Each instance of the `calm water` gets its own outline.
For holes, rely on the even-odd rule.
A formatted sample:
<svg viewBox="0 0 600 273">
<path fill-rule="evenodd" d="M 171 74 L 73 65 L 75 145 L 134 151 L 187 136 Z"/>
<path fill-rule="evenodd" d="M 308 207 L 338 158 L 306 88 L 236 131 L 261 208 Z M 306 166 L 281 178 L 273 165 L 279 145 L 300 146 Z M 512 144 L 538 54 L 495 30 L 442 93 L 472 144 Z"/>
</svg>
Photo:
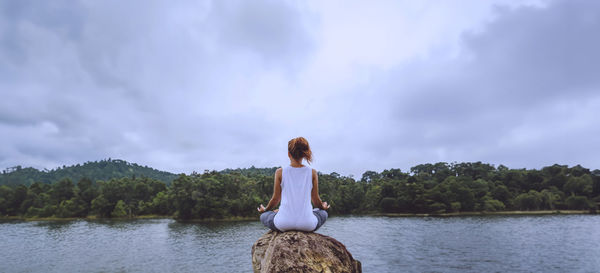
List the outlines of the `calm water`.
<svg viewBox="0 0 600 273">
<path fill-rule="evenodd" d="M 346 245 L 355 258 L 363 263 L 363 272 L 600 272 L 600 216 L 582 215 L 558 216 L 503 216 L 436 218 L 336 217 L 332 217 L 318 232 L 332 236 Z M 0 222 L 0 272 L 251 272 L 251 246 L 266 230 L 257 222 L 181 223 L 168 219 L 146 219 L 142 220 L 110 221 L 26 222 L 18 221 Z"/>
</svg>

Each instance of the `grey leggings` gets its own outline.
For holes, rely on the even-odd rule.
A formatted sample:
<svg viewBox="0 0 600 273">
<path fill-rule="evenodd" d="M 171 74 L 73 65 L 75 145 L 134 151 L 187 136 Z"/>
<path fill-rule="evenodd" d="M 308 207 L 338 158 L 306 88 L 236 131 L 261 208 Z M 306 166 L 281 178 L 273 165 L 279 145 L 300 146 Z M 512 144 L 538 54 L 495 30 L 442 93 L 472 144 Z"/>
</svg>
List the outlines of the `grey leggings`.
<svg viewBox="0 0 600 273">
<path fill-rule="evenodd" d="M 270 211 L 266 211 L 260 215 L 260 220 L 264 225 L 272 230 L 276 231 L 280 231 L 275 227 L 274 222 L 274 218 L 276 214 L 276 212 Z M 317 208 L 313 209 L 313 213 L 316 217 L 318 221 L 317 225 L 314 231 L 318 230 L 325 222 L 326 221 L 328 217 L 328 213 L 324 210 L 323 210 Z"/>
</svg>

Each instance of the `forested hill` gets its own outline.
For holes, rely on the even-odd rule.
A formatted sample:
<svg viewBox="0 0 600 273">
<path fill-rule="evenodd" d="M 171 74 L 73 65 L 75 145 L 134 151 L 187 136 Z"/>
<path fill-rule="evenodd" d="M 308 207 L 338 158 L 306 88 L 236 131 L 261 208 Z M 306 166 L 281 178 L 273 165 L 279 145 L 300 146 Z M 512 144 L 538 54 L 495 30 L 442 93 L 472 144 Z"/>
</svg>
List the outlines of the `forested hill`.
<svg viewBox="0 0 600 273">
<path fill-rule="evenodd" d="M 48 184 L 58 181 L 64 178 L 68 178 L 75 182 L 85 177 L 93 181 L 101 180 L 106 181 L 113 178 L 134 177 L 146 177 L 161 181 L 169 185 L 178 175 L 171 173 L 154 169 L 150 167 L 140 165 L 122 160 L 109 158 L 109 159 L 68 166 L 59 167 L 52 170 L 40 170 L 30 167 L 25 168 L 18 166 L 5 169 L 0 175 L 0 185 L 24 185 L 28 186 L 36 182 Z"/>
<path fill-rule="evenodd" d="M 18 216 L 27 218 L 46 217 L 129 217 L 145 215 L 167 215 L 183 219 L 210 219 L 256 217 L 258 204 L 267 204 L 273 193 L 273 174 L 277 168 L 259 168 L 229 169 L 177 175 L 117 160 L 111 159 L 47 171 L 40 171 L 30 168 L 16 168 L 8 170 L 2 176 L 2 182 L 14 185 L 0 185 L 0 216 Z M 406 171 L 391 169 L 380 172 L 366 171 L 360 179 L 344 176 L 334 172 L 329 174 L 319 173 L 319 191 L 321 199 L 330 203 L 330 214 L 397 213 L 430 213 L 491 212 L 517 210 L 586 210 L 595 214 L 600 203 L 600 170 L 591 170 L 578 165 L 572 167 L 557 164 L 539 169 L 510 169 L 502 165 L 496 166 L 480 162 L 449 163 L 439 162 L 434 164 L 420 164 Z"/>
</svg>

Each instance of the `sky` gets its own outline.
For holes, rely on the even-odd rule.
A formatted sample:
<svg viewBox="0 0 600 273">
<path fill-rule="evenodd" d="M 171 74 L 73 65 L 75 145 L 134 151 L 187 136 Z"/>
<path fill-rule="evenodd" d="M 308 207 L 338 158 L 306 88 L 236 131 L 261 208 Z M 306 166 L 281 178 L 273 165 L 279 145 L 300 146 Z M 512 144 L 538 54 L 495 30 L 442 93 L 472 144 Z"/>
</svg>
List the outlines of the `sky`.
<svg viewBox="0 0 600 273">
<path fill-rule="evenodd" d="M 404 171 L 422 163 L 479 161 L 516 168 L 539 168 L 553 164 L 580 165 L 592 169 L 600 169 L 600 34 L 600 2 L 591 0 L 485 1 L 476 0 L 444 1 L 288 1 L 272 0 L 176 1 L 0 0 L 0 168 L 27 166 L 44 169 L 110 158 L 121 159 L 175 173 L 233 168 L 282 166 L 288 164 L 287 141 L 300 135 L 308 139 L 314 155 L 313 168 L 325 173 L 333 172 L 359 178 L 367 170 L 379 171 L 396 167 Z"/>
</svg>

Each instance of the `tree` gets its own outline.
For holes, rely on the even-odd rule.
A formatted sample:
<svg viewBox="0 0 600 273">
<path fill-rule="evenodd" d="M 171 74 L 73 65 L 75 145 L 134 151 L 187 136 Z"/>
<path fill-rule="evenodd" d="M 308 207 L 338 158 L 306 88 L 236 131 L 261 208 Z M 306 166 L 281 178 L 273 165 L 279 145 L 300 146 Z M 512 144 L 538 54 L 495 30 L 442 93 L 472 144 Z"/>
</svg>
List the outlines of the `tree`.
<svg viewBox="0 0 600 273">
<path fill-rule="evenodd" d="M 13 215 L 17 215 L 22 213 L 22 211 L 20 210 L 22 202 L 26 199 L 27 195 L 28 189 L 25 185 L 19 185 L 14 188 L 14 190 L 13 195 L 10 206 L 11 207 L 10 214 Z"/>
<path fill-rule="evenodd" d="M 541 191 L 541 193 L 542 201 L 541 206 L 543 209 L 547 209 L 554 210 L 557 203 L 561 198 L 561 196 L 555 191 L 547 189 L 545 189 Z"/>
<path fill-rule="evenodd" d="M 39 216 L 42 217 L 50 217 L 54 215 L 57 209 L 57 207 L 56 205 L 46 204 L 39 212 Z"/>
<path fill-rule="evenodd" d="M 372 171 L 367 171 L 363 173 L 361 180 L 362 182 L 369 183 L 374 180 L 379 179 L 380 179 L 381 175 L 376 172 Z"/>
<path fill-rule="evenodd" d="M 461 177 L 448 177 L 443 183 L 448 183 L 449 188 L 452 193 L 456 196 L 456 200 L 461 203 L 461 211 L 470 211 L 474 210 L 475 206 L 475 196 L 472 190 L 466 186 L 472 178 L 463 176 Z"/>
<path fill-rule="evenodd" d="M 553 186 L 558 188 L 562 188 L 566 182 L 567 178 L 566 174 L 568 173 L 568 166 L 555 164 L 554 165 L 542 168 L 541 172 L 544 178 L 544 182 L 543 184 L 545 188 Z"/>
<path fill-rule="evenodd" d="M 377 185 L 371 185 L 371 186 L 367 188 L 367 190 L 365 194 L 365 201 L 361 207 L 363 211 L 373 212 L 378 210 L 378 205 L 381 199 L 381 187 Z"/>
<path fill-rule="evenodd" d="M 578 164 L 578 165 L 575 166 L 569 169 L 569 175 L 577 177 L 587 174 L 589 175 L 591 173 L 589 169 L 585 168 Z"/>
<path fill-rule="evenodd" d="M 111 205 L 108 200 L 103 194 L 101 194 L 93 200 L 92 201 L 92 206 L 91 208 L 98 216 L 103 217 L 110 217 L 114 206 Z"/>
<path fill-rule="evenodd" d="M 501 211 L 505 209 L 505 205 L 501 201 L 489 198 L 485 200 L 484 199 L 484 203 L 483 210 L 486 211 L 492 212 L 497 211 Z"/>
<path fill-rule="evenodd" d="M 11 210 L 12 201 L 14 192 L 12 188 L 11 188 L 7 186 L 3 185 L 1 186 L 0 187 L 0 214 L 5 215 L 7 215 Z"/>
<path fill-rule="evenodd" d="M 593 183 L 592 178 L 589 174 L 585 174 L 580 176 L 570 176 L 562 189 L 567 193 L 573 195 L 577 195 L 590 196 L 593 191 Z"/>
<path fill-rule="evenodd" d="M 494 187 L 494 189 L 492 191 L 492 197 L 504 203 L 509 202 L 507 201 L 511 198 L 511 194 L 508 189 L 505 185 L 501 185 Z"/>
<path fill-rule="evenodd" d="M 170 197 L 173 201 L 174 207 L 176 211 L 175 213 L 177 218 L 186 219 L 192 218 L 192 211 L 196 205 L 197 199 L 192 196 L 196 189 L 191 177 L 185 175 L 181 175 L 173 181 L 171 186 Z"/>
<path fill-rule="evenodd" d="M 58 204 L 62 201 L 71 199 L 74 195 L 74 186 L 73 182 L 69 179 L 65 178 L 54 184 L 53 183 L 51 194 L 54 204 Z"/>
<path fill-rule="evenodd" d="M 515 206 L 520 210 L 535 210 L 539 209 L 541 204 L 542 204 L 542 195 L 538 192 L 534 190 L 530 190 L 529 192 L 518 195 L 515 199 Z"/>
<path fill-rule="evenodd" d="M 402 180 L 408 177 L 408 174 L 404 173 L 399 169 L 392 168 L 392 169 L 387 170 L 387 169 L 382 172 L 381 175 L 372 174 L 373 177 L 377 179 L 377 178 L 381 178 L 395 180 Z"/>
<path fill-rule="evenodd" d="M 569 196 L 565 201 L 569 209 L 582 210 L 589 209 L 595 206 L 584 196 Z"/>
<path fill-rule="evenodd" d="M 126 205 L 125 207 L 125 203 L 123 200 L 119 200 L 111 213 L 112 218 L 113 217 L 124 217 L 128 215 Z"/>
<path fill-rule="evenodd" d="M 381 200 L 381 208 L 383 212 L 396 212 L 397 209 L 396 198 L 386 197 Z"/>
<path fill-rule="evenodd" d="M 152 203 L 152 212 L 156 214 L 163 215 L 168 215 L 172 213 L 172 212 L 169 205 L 168 195 L 165 191 L 161 191 L 153 198 Z"/>
<path fill-rule="evenodd" d="M 92 204 L 93 199 L 97 197 L 98 191 L 91 180 L 87 178 L 82 178 L 77 184 L 77 188 L 75 198 L 76 196 L 76 202 L 80 204 L 84 209 L 79 213 L 86 217 L 90 210 L 91 210 Z"/>
<path fill-rule="evenodd" d="M 83 204 L 78 199 L 74 198 L 71 199 L 62 201 L 61 202 L 57 208 L 56 212 L 56 216 L 59 217 L 84 217 L 88 214 L 85 213 L 85 208 Z"/>
</svg>

